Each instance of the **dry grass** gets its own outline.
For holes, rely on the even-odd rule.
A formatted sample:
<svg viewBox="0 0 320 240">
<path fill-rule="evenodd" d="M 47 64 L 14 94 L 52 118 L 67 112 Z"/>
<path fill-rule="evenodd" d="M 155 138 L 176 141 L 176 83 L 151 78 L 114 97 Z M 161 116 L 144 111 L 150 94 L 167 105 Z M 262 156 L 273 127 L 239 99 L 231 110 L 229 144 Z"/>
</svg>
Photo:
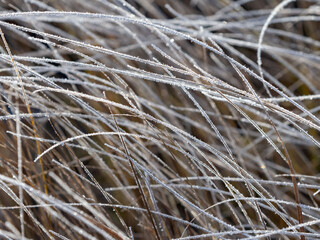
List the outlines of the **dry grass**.
<svg viewBox="0 0 320 240">
<path fill-rule="evenodd" d="M 1 50 L 0 59 L 1 114 L 0 119 L 0 239 L 151 239 L 320 239 L 320 118 L 320 38 L 320 1 L 211 0 L 131 0 L 1 0 L 0 5 Z"/>
</svg>

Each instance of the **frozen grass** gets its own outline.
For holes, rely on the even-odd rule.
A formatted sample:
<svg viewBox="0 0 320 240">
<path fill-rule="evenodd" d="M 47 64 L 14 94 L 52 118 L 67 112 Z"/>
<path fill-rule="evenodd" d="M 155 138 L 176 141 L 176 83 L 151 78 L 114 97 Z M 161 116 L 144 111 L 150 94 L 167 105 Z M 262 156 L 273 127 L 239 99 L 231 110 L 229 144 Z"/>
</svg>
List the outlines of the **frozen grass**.
<svg viewBox="0 0 320 240">
<path fill-rule="evenodd" d="M 1 51 L 0 58 L 1 115 L 0 184 L 0 239 L 251 239 L 320 239 L 320 234 L 320 113 L 320 24 L 320 1 L 200 0 L 183 1 L 171 0 L 67 0 L 2 0 L 0 4 Z"/>
</svg>

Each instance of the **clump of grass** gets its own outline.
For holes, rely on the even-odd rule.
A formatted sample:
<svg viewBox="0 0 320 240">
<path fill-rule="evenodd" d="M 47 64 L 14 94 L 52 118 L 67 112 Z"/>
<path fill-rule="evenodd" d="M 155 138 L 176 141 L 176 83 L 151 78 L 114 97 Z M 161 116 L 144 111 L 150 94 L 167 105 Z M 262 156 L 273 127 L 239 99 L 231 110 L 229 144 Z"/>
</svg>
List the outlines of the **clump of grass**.
<svg viewBox="0 0 320 240">
<path fill-rule="evenodd" d="M 0 32 L 1 36 L 0 71 L 1 102 L 0 199 L 0 234 L 3 239 L 242 239 L 320 239 L 320 150 L 320 125 L 319 112 L 320 86 L 319 23 L 320 6 L 318 1 L 272 1 L 244 0 L 240 1 L 110 0 L 46 0 L 3 0 L 0 4 Z"/>
</svg>

